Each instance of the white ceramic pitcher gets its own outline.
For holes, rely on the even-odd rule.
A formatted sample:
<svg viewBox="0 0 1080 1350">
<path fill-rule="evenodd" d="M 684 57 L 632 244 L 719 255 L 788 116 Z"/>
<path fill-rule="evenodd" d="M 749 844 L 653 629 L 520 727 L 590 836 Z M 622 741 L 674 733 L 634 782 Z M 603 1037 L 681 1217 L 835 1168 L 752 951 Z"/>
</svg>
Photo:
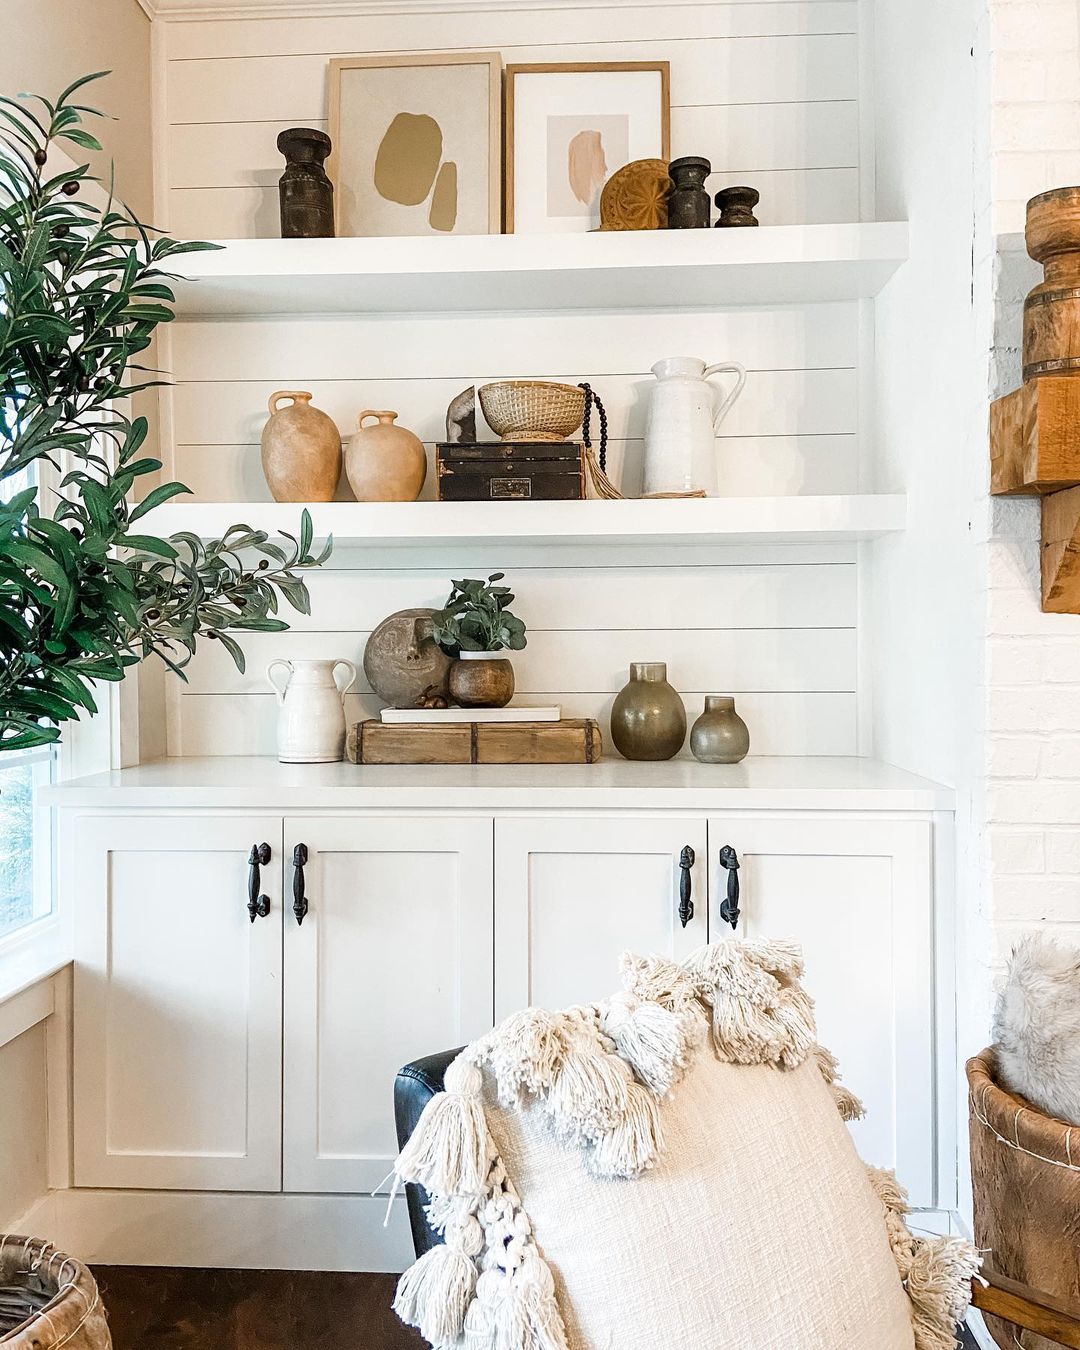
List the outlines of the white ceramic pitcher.
<svg viewBox="0 0 1080 1350">
<path fill-rule="evenodd" d="M 345 692 L 356 678 L 356 667 L 349 660 L 287 660 L 278 658 L 267 666 L 267 677 L 275 690 L 279 707 L 277 727 L 278 757 L 281 763 L 316 763 L 340 761 L 344 753 L 346 729 L 343 701 Z M 347 680 L 339 681 L 337 674 L 339 667 L 347 671 Z M 279 668 L 288 673 L 282 681 L 274 677 Z"/>
<path fill-rule="evenodd" d="M 652 389 L 646 422 L 643 495 L 690 493 L 703 490 L 708 496 L 717 495 L 715 439 L 720 423 L 743 389 L 747 373 L 741 363 L 729 362 L 708 365 L 696 358 L 667 358 L 656 363 L 651 369 L 658 382 Z M 719 387 L 709 383 L 709 377 L 719 374 L 734 374 L 735 382 L 725 396 Z"/>
</svg>

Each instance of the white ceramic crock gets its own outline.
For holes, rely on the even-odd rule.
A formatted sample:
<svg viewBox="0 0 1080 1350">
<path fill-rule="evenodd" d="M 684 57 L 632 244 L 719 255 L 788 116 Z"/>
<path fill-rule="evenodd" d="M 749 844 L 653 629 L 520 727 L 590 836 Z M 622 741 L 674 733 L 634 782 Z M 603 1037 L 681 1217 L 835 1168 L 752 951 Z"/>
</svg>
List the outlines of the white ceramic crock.
<svg viewBox="0 0 1080 1350">
<path fill-rule="evenodd" d="M 279 707 L 277 727 L 278 757 L 281 763 L 317 763 L 341 761 L 344 753 L 346 729 L 343 701 L 345 692 L 356 678 L 356 667 L 348 660 L 288 660 L 276 659 L 267 666 L 267 677 L 275 690 Z M 347 671 L 347 679 L 342 683 L 336 674 L 340 667 Z M 279 682 L 274 673 L 280 669 L 287 671 L 287 676 Z"/>
<path fill-rule="evenodd" d="M 643 495 L 688 493 L 704 491 L 708 496 L 717 494 L 715 440 L 721 421 L 743 389 L 746 377 L 745 367 L 735 361 L 710 365 L 696 358 L 667 358 L 656 363 L 651 369 L 658 382 L 652 389 L 646 422 Z M 708 382 L 711 375 L 730 374 L 736 378 L 727 395 Z"/>
</svg>

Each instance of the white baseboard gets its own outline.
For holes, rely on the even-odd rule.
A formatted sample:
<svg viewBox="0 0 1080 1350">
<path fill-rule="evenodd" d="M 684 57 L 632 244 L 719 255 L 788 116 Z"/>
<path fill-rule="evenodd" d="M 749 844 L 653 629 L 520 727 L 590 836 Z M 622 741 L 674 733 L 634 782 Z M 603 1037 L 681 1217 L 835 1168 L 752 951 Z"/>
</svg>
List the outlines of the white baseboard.
<svg viewBox="0 0 1080 1350">
<path fill-rule="evenodd" d="M 1 1230 L 5 1233 L 44 1238 L 55 1242 L 56 1212 L 56 1192 L 49 1192 L 41 1197 L 18 1217 L 6 1223 Z"/>
<path fill-rule="evenodd" d="M 50 1199 L 54 1210 L 47 1235 L 61 1248 L 87 1262 L 101 1264 L 258 1269 L 384 1272 L 400 1272 L 414 1260 L 404 1199 L 395 1200 L 389 1226 L 383 1227 L 387 1200 L 364 1196 L 75 1190 L 55 1191 Z"/>
</svg>

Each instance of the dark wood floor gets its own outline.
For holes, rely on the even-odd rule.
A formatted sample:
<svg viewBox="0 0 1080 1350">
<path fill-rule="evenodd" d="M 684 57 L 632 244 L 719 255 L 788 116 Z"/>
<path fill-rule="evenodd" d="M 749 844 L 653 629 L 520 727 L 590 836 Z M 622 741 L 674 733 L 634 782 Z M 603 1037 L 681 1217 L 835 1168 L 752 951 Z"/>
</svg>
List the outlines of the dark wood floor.
<svg viewBox="0 0 1080 1350">
<path fill-rule="evenodd" d="M 422 1350 L 427 1342 L 399 1322 L 390 1307 L 396 1276 L 390 1275 L 265 1271 L 202 1270 L 140 1267 L 98 1267 L 94 1270 L 107 1309 L 115 1350 L 359 1350 Z"/>
<path fill-rule="evenodd" d="M 264 1271 L 203 1270 L 131 1267 L 96 1267 L 95 1272 L 107 1308 L 115 1350 L 359 1350 L 421 1350 L 426 1344 L 418 1334 L 402 1326 L 390 1308 L 396 1276 L 389 1275 Z M 965 1335 L 963 1344 L 974 1349 L 976 1343 Z"/>
</svg>

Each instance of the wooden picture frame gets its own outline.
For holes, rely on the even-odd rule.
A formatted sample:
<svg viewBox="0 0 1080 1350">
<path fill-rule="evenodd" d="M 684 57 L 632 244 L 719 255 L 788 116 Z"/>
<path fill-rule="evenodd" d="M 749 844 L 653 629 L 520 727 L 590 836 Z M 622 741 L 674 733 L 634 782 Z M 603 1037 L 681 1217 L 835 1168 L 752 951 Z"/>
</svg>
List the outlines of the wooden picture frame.
<svg viewBox="0 0 1080 1350">
<path fill-rule="evenodd" d="M 657 157 L 670 160 L 670 63 L 666 61 L 647 62 L 616 61 L 608 62 L 525 63 L 508 65 L 505 70 L 503 187 L 505 204 L 503 221 L 506 234 L 515 231 L 515 193 L 516 181 L 515 158 L 515 106 L 516 80 L 522 76 L 566 74 L 651 73 L 659 76 L 660 94 L 660 146 L 650 154 L 634 155 L 633 158 Z M 610 173 L 622 166 L 613 165 Z"/>
<path fill-rule="evenodd" d="M 328 118 L 332 149 L 327 169 L 335 188 L 335 230 L 340 235 L 363 237 L 373 231 L 360 234 L 352 228 L 355 216 L 344 198 L 342 179 L 344 120 L 342 106 L 343 86 L 350 74 L 361 71 L 430 70 L 437 68 L 472 66 L 487 67 L 485 85 L 488 110 L 486 144 L 487 166 L 487 203 L 484 217 L 486 228 L 441 231 L 434 228 L 380 231 L 387 234 L 480 233 L 499 233 L 501 229 L 502 203 L 502 55 L 494 51 L 456 51 L 430 53 L 361 55 L 332 58 L 329 63 L 328 99 Z M 437 188 L 437 179 L 428 193 L 433 199 Z"/>
</svg>

